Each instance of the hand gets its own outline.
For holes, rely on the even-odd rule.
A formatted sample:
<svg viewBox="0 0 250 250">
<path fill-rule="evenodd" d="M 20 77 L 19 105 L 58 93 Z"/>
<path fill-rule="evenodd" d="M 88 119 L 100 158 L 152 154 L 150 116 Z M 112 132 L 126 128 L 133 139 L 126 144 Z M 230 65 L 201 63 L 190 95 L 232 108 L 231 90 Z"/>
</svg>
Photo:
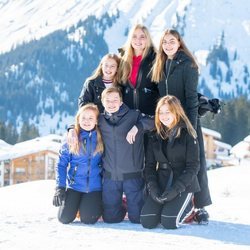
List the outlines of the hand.
<svg viewBox="0 0 250 250">
<path fill-rule="evenodd" d="M 76 131 L 73 127 L 72 129 L 69 129 L 67 136 L 67 142 L 70 147 L 73 147 L 77 145 L 78 143 L 78 138 L 77 136 Z"/>
<path fill-rule="evenodd" d="M 53 205 L 57 207 L 62 205 L 64 203 L 65 199 L 65 188 L 58 187 L 56 190 L 56 192 L 53 198 Z"/>
<path fill-rule="evenodd" d="M 135 138 L 138 131 L 138 128 L 135 126 L 133 126 L 127 134 L 126 139 L 127 140 L 129 144 L 133 144 L 135 142 Z"/>
<path fill-rule="evenodd" d="M 178 192 L 173 188 L 168 188 L 168 190 L 167 188 L 159 198 L 160 201 L 164 203 L 165 202 L 167 202 L 173 200 L 178 194 Z"/>
<path fill-rule="evenodd" d="M 160 204 L 164 204 L 164 202 L 159 199 L 160 195 L 158 194 L 160 194 L 160 190 L 157 184 L 158 183 L 150 182 L 147 185 L 147 187 L 150 197 L 156 202 Z"/>
</svg>

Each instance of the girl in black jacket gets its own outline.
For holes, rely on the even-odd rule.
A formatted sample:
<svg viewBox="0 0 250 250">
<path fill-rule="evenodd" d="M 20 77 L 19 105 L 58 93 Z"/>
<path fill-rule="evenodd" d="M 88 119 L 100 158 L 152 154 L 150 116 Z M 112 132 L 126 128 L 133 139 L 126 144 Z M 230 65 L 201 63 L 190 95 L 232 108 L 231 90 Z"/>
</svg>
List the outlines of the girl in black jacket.
<svg viewBox="0 0 250 250">
<path fill-rule="evenodd" d="M 119 66 L 120 60 L 120 58 L 115 54 L 106 54 L 101 60 L 93 75 L 86 79 L 81 92 L 78 100 L 78 104 L 79 108 L 88 103 L 93 103 L 97 105 L 100 112 L 101 113 L 102 113 L 104 109 L 101 102 L 101 95 L 104 89 L 113 86 L 117 86 L 117 71 Z"/>
<path fill-rule="evenodd" d="M 201 191 L 194 194 L 194 206 L 196 209 L 193 215 L 198 214 L 204 214 L 198 218 L 203 218 L 198 222 L 202 223 L 208 223 L 208 215 L 203 207 L 212 204 L 208 184 L 207 171 L 203 139 L 201 129 L 200 122 L 198 118 L 198 95 L 197 91 L 198 79 L 198 66 L 191 52 L 189 51 L 179 33 L 175 30 L 165 30 L 161 38 L 159 49 L 152 71 L 152 81 L 158 82 L 160 96 L 164 96 L 168 94 L 176 96 L 180 101 L 185 112 L 191 123 L 197 132 L 200 149 L 200 170 L 198 176 Z"/>
<path fill-rule="evenodd" d="M 149 141 L 146 154 L 145 165 L 145 174 L 147 189 L 149 193 L 141 212 L 141 223 L 144 228 L 155 228 L 160 222 L 166 229 L 174 229 L 178 227 L 183 213 L 189 202 L 193 193 L 199 191 L 199 186 L 197 176 L 199 168 L 199 146 L 196 137 L 196 132 L 187 117 L 179 101 L 176 97 L 168 95 L 160 99 L 156 107 L 155 120 L 156 131 L 149 136 Z"/>
<path fill-rule="evenodd" d="M 130 32 L 126 43 L 124 47 L 120 50 L 121 54 L 121 61 L 118 72 L 119 78 L 119 82 L 122 86 L 123 98 L 123 102 L 131 109 L 139 109 L 143 114 L 153 115 L 155 110 L 156 104 L 159 97 L 158 89 L 156 84 L 152 81 L 149 73 L 151 69 L 156 55 L 154 47 L 148 30 L 144 25 L 137 24 L 132 28 Z"/>
</svg>

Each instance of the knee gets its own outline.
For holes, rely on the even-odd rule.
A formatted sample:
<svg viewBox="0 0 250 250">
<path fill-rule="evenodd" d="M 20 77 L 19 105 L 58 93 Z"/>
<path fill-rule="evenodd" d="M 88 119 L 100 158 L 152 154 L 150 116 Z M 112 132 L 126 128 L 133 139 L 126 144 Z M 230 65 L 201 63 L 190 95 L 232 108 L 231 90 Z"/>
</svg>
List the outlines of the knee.
<svg viewBox="0 0 250 250">
<path fill-rule="evenodd" d="M 140 224 L 140 216 L 132 216 L 128 214 L 128 217 L 131 223 Z"/>
<path fill-rule="evenodd" d="M 125 216 L 115 216 L 103 215 L 103 221 L 106 223 L 119 223 L 123 221 Z"/>
<path fill-rule="evenodd" d="M 120 209 L 113 209 L 113 208 L 111 209 L 107 207 L 105 208 L 104 206 L 103 217 L 103 221 L 107 223 L 119 223 L 123 221 L 125 217 L 127 211 L 126 210 L 124 207 L 120 207 Z"/>
<path fill-rule="evenodd" d="M 177 229 L 176 217 L 171 217 L 167 218 L 169 217 L 163 217 L 162 215 L 161 220 L 161 222 L 162 226 L 166 229 Z"/>
<path fill-rule="evenodd" d="M 68 224 L 74 221 L 75 218 L 71 218 L 64 216 L 58 216 L 59 223 L 60 222 L 63 224 Z"/>
<path fill-rule="evenodd" d="M 89 217 L 81 217 L 81 222 L 85 224 L 95 224 L 98 220 L 100 217 L 101 216 L 93 216 Z"/>
<path fill-rule="evenodd" d="M 158 221 L 157 218 L 152 218 L 141 216 L 140 218 L 140 222 L 143 227 L 149 229 L 151 229 L 156 228 L 159 223 L 159 219 Z"/>
</svg>

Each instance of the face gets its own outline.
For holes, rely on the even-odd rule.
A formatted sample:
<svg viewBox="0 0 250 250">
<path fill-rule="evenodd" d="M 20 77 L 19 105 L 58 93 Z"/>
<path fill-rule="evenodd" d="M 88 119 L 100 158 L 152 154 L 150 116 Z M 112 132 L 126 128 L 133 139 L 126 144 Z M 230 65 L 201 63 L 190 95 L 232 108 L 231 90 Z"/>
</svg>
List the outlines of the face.
<svg viewBox="0 0 250 250">
<path fill-rule="evenodd" d="M 172 35 L 170 34 L 168 34 L 164 36 L 162 44 L 162 48 L 165 53 L 168 57 L 168 58 L 173 59 L 174 56 L 178 50 L 180 46 L 180 42 Z"/>
<path fill-rule="evenodd" d="M 103 105 L 106 111 L 106 112 L 110 113 L 114 113 L 117 112 L 122 104 L 121 98 L 120 97 L 118 93 L 112 92 L 114 93 L 109 93 L 105 96 L 103 101 Z"/>
<path fill-rule="evenodd" d="M 170 127 L 171 125 L 174 121 L 175 116 L 174 115 L 169 109 L 168 105 L 166 104 L 164 104 L 164 105 L 160 107 L 159 112 L 159 118 L 160 122 L 166 126 L 166 127 Z"/>
<path fill-rule="evenodd" d="M 147 38 L 144 32 L 140 29 L 136 29 L 133 34 L 132 37 L 131 45 L 134 50 L 136 56 L 141 55 L 142 55 L 143 52 L 146 47 L 147 42 Z"/>
<path fill-rule="evenodd" d="M 118 67 L 117 63 L 114 59 L 110 58 L 109 58 L 105 60 L 104 61 L 102 64 L 102 68 L 103 78 L 106 80 L 113 80 L 114 77 L 117 71 L 117 67 Z"/>
<path fill-rule="evenodd" d="M 97 118 L 95 112 L 92 110 L 87 109 L 87 110 L 84 111 L 84 112 L 80 114 L 79 119 L 79 124 L 81 128 L 87 131 L 89 131 L 93 130 L 95 126 L 97 123 Z"/>
</svg>

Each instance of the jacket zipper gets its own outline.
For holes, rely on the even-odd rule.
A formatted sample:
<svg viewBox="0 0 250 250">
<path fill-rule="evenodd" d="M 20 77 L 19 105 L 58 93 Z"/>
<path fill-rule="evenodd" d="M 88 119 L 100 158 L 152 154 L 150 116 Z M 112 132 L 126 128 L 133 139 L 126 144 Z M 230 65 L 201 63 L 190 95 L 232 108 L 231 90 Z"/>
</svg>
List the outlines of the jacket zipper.
<svg viewBox="0 0 250 250">
<path fill-rule="evenodd" d="M 119 180 L 118 179 L 117 164 L 117 154 L 116 149 L 117 151 L 116 141 L 117 137 L 116 139 L 116 128 L 114 124 L 113 127 L 113 132 L 114 138 L 113 136 L 114 140 L 114 149 L 115 147 L 114 161 L 115 165 L 114 163 L 115 177 L 115 179 Z"/>
<path fill-rule="evenodd" d="M 74 170 L 72 176 L 70 180 L 70 184 L 72 185 L 75 184 L 75 176 L 77 172 L 78 166 L 78 164 L 76 164 L 74 168 Z"/>
<path fill-rule="evenodd" d="M 171 67 L 172 63 L 173 60 L 170 60 L 170 63 L 166 78 L 165 83 L 166 91 L 166 95 L 168 95 L 168 80 Z"/>
<path fill-rule="evenodd" d="M 89 182 L 91 170 L 91 163 L 92 147 L 92 134 L 90 131 L 89 138 L 89 148 L 87 156 L 88 154 L 88 164 L 87 179 L 87 189 L 86 191 L 88 194 L 89 190 Z"/>
</svg>

